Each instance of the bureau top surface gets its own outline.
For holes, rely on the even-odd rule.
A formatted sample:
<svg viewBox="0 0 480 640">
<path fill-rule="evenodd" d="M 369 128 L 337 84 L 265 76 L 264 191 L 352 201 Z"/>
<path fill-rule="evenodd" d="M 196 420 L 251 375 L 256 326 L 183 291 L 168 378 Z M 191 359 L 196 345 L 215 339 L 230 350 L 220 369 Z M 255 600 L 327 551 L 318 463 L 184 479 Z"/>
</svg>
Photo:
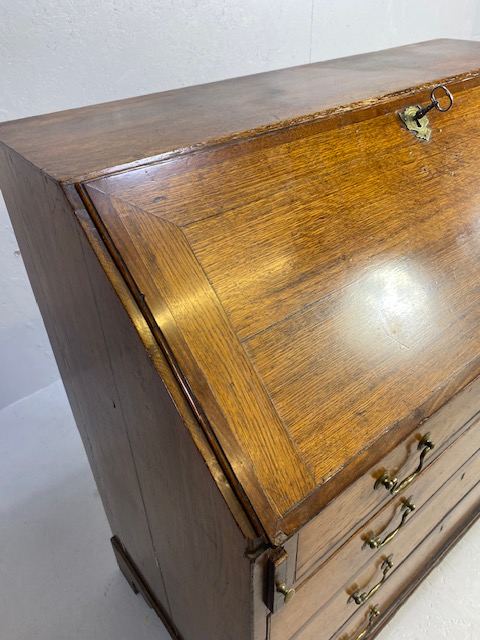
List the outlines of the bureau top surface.
<svg viewBox="0 0 480 640">
<path fill-rule="evenodd" d="M 130 163 L 143 162 L 180 149 L 196 148 L 210 141 L 246 136 L 315 117 L 337 110 L 351 109 L 353 105 L 368 104 L 383 96 L 472 71 L 474 59 L 480 67 L 480 42 L 437 40 L 392 49 L 180 89 L 10 122 L 0 123 L 0 140 L 51 176 L 62 181 L 92 174 Z"/>
<path fill-rule="evenodd" d="M 275 544 L 294 532 L 480 372 L 480 193 L 478 189 L 480 122 L 480 43 L 438 41 L 390 51 L 129 101 L 4 125 L 0 137 L 30 160 L 56 176 L 56 163 L 69 157 L 70 176 L 97 171 L 107 156 L 115 166 L 148 155 L 148 164 L 79 181 L 78 188 L 95 223 L 163 349 L 222 466 L 260 534 Z M 397 112 L 409 105 L 428 102 L 431 85 L 444 80 L 454 93 L 454 107 L 447 113 L 430 112 L 432 139 L 423 143 L 402 125 Z M 52 165 L 41 163 L 38 136 L 65 128 L 72 121 L 69 141 L 84 145 L 76 165 L 75 148 L 44 155 Z M 102 157 L 96 145 L 88 163 L 86 152 L 104 124 L 100 145 L 114 145 Z M 177 108 L 179 120 L 171 133 L 167 126 Z M 273 113 L 282 121 L 268 132 Z M 213 95 L 218 97 L 211 115 L 206 112 Z M 144 121 L 137 141 L 139 109 Z M 182 153 L 150 157 L 181 148 Z M 116 140 L 121 130 L 126 132 L 123 142 Z"/>
</svg>

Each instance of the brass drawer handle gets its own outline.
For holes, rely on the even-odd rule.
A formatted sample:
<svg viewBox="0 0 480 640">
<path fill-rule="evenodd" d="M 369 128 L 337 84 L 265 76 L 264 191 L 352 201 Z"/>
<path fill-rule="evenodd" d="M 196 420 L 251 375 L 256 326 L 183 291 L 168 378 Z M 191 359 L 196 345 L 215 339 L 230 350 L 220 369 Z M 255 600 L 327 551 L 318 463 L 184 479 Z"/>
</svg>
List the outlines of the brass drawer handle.
<svg viewBox="0 0 480 640">
<path fill-rule="evenodd" d="M 375 549 L 383 547 L 389 543 L 397 534 L 404 525 L 406 521 L 409 514 L 415 510 L 415 506 L 412 501 L 412 495 L 404 503 L 402 507 L 403 514 L 400 523 L 397 528 L 392 531 L 381 541 L 380 536 L 373 534 L 365 540 L 362 548 L 369 547 L 372 549 Z"/>
<path fill-rule="evenodd" d="M 419 464 L 415 471 L 411 475 L 406 478 L 399 484 L 396 477 L 390 478 L 390 471 L 384 471 L 382 475 L 375 481 L 374 489 L 377 489 L 381 486 L 385 487 L 392 495 L 395 495 L 402 491 L 412 482 L 413 482 L 420 473 L 422 471 L 425 457 L 429 451 L 433 449 L 435 445 L 430 439 L 431 434 L 429 432 L 423 436 L 418 445 L 418 449 L 421 450 Z"/>
<path fill-rule="evenodd" d="M 385 559 L 381 566 L 381 569 L 383 573 L 382 579 L 373 587 L 367 592 L 360 593 L 360 589 L 355 590 L 355 592 L 349 597 L 347 602 L 354 601 L 357 605 L 361 605 L 371 598 L 381 587 L 385 581 L 389 572 L 393 565 L 393 555 L 391 555 Z"/>
<path fill-rule="evenodd" d="M 378 609 L 378 605 L 374 605 L 371 609 L 368 616 L 368 623 L 366 628 L 356 636 L 354 640 L 362 640 L 366 635 L 372 627 L 375 620 L 381 613 Z M 348 636 L 344 636 L 342 640 L 348 640 Z"/>
</svg>

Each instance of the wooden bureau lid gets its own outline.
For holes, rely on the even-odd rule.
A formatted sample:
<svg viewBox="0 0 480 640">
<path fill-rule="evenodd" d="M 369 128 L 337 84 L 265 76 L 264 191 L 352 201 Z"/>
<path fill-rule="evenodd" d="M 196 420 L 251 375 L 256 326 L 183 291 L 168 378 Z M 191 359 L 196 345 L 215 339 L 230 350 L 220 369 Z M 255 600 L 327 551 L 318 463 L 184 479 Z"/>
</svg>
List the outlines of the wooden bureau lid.
<svg viewBox="0 0 480 640">
<path fill-rule="evenodd" d="M 270 537 L 277 540 L 280 531 L 288 535 L 299 525 L 327 485 L 355 469 L 355 461 L 389 446 L 376 444 L 389 432 L 392 447 L 397 424 L 410 429 L 432 411 L 440 393 L 444 402 L 478 370 L 476 360 L 480 352 L 480 218 L 478 141 L 480 132 L 480 88 L 455 89 L 455 107 L 447 114 L 432 114 L 433 137 L 430 143 L 421 142 L 403 127 L 395 111 L 332 128 L 319 123 L 238 144 L 175 158 L 156 165 L 88 183 L 86 189 L 114 246 L 148 308 L 192 401 Z"/>
<path fill-rule="evenodd" d="M 418 141 L 401 123 L 396 112 L 410 104 L 428 103 L 430 85 L 425 69 L 411 71 L 424 85 L 364 99 L 362 103 L 319 111 L 245 135 L 172 156 L 169 149 L 163 161 L 87 181 L 80 188 L 98 227 L 159 340 L 227 475 L 236 482 L 236 490 L 247 511 L 253 513 L 264 537 L 276 545 L 316 514 L 324 504 L 374 463 L 479 372 L 480 336 L 480 214 L 478 141 L 480 132 L 480 45 L 468 44 L 468 55 L 450 62 L 456 45 L 444 43 L 443 61 L 436 60 L 443 48 L 435 42 L 426 52 L 436 51 L 432 83 L 446 79 L 456 99 L 451 112 L 429 114 L 433 132 L 430 143 Z M 387 55 L 383 75 L 389 74 Z"/>
</svg>

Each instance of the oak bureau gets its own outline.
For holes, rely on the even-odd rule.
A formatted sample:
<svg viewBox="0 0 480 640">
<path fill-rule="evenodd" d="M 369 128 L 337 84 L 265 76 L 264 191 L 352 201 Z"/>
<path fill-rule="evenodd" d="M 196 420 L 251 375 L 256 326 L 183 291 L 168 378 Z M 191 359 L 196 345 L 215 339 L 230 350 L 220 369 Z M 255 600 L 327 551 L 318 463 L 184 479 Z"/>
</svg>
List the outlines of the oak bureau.
<svg viewBox="0 0 480 640">
<path fill-rule="evenodd" d="M 112 545 L 122 572 L 164 621 L 173 637 L 185 640 L 354 640 L 372 638 L 480 513 L 480 42 L 439 40 L 420 44 L 0 124 L 0 184 L 112 530 Z"/>
</svg>

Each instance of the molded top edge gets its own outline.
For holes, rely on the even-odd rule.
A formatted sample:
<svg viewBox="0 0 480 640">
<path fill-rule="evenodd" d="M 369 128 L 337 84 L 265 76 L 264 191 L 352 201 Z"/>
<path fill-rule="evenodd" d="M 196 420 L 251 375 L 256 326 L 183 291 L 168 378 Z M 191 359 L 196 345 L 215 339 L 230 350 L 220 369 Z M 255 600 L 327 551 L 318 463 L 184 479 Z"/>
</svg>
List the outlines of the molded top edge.
<svg viewBox="0 0 480 640">
<path fill-rule="evenodd" d="M 179 150 L 195 149 L 211 142 L 219 143 L 260 134 L 325 114 L 336 109 L 349 110 L 349 106 L 369 105 L 388 95 L 463 74 L 478 75 L 480 67 L 480 42 L 441 39 L 364 54 L 178 89 L 8 122 L 0 123 L 0 141 L 56 180 L 64 182 L 101 174 L 107 170 L 140 164 Z"/>
</svg>

